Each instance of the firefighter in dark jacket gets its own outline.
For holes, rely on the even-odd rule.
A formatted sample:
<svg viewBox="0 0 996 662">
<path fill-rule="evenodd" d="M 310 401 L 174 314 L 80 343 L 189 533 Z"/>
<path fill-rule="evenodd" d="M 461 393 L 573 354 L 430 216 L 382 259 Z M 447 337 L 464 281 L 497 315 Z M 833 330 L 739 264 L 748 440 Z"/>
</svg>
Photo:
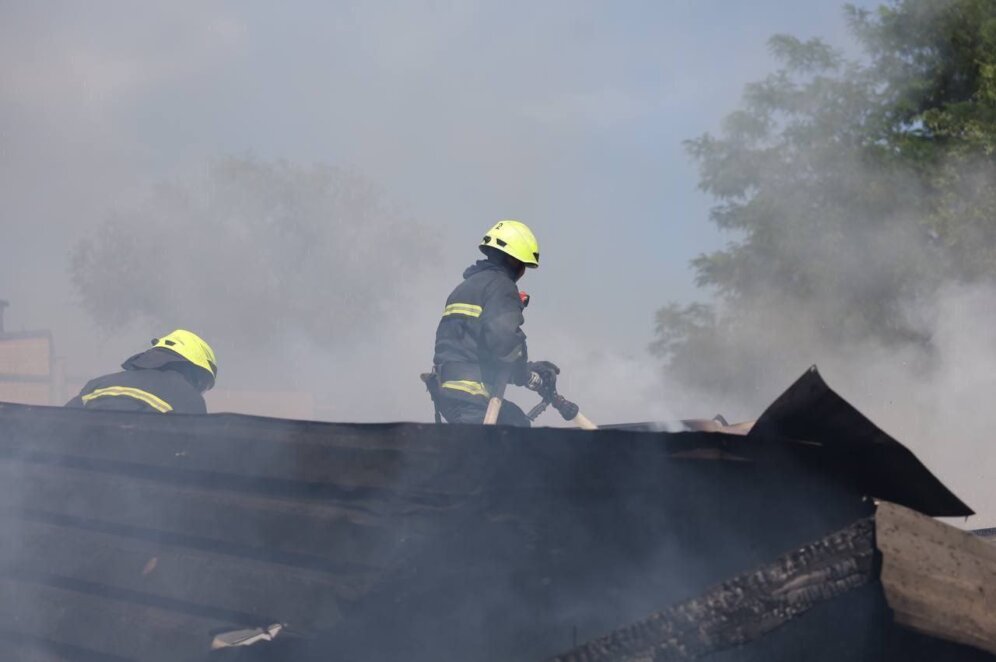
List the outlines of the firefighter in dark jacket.
<svg viewBox="0 0 996 662">
<path fill-rule="evenodd" d="M 539 267 L 539 245 L 531 230 L 520 221 L 502 220 L 487 232 L 479 247 L 486 257 L 465 270 L 462 283 L 449 295 L 436 333 L 434 363 L 436 387 L 430 389 L 439 414 L 450 423 L 483 423 L 490 396 L 496 392 L 496 385 L 513 384 L 525 386 L 541 392 L 554 392 L 559 368 L 547 361 L 529 363 L 525 335 L 521 329 L 526 298 L 521 296 L 516 284 L 528 268 Z M 518 406 L 505 400 L 499 412 L 498 424 L 529 426 L 530 420 Z"/>
<path fill-rule="evenodd" d="M 87 409 L 141 412 L 205 414 L 206 408 L 203 393 L 213 387 L 218 370 L 214 352 L 206 342 L 190 331 L 176 330 L 166 336 L 152 341 L 153 347 L 129 358 L 122 365 L 123 371 L 96 378 L 87 383 L 78 396 L 69 401 L 66 406 Z"/>
</svg>

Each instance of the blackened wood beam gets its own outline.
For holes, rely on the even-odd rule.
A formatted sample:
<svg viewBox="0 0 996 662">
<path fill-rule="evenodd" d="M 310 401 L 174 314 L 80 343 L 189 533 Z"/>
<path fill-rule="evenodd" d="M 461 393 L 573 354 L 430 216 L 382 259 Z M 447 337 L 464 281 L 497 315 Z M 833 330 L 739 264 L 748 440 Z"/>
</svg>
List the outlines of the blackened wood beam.
<svg viewBox="0 0 996 662">
<path fill-rule="evenodd" d="M 873 519 L 867 518 L 793 551 L 764 566 L 716 586 L 702 595 L 651 615 L 642 621 L 615 631 L 553 658 L 548 662 L 666 662 L 694 660 L 706 655 L 753 641 L 808 611 L 817 605 L 870 582 L 875 578 L 874 560 L 875 552 Z"/>
</svg>

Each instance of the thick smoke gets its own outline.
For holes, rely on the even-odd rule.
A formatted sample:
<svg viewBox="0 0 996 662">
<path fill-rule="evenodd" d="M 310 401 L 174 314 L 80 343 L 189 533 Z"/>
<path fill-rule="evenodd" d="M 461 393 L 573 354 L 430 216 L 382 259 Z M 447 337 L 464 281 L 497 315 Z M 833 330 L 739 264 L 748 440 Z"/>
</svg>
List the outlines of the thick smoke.
<svg viewBox="0 0 996 662">
<path fill-rule="evenodd" d="M 939 14 L 928 19 L 940 30 L 926 38 L 912 26 L 923 19 L 911 3 L 896 2 L 875 15 L 848 9 L 865 51 L 859 59 L 847 60 L 823 42 L 778 35 L 769 42 L 782 67 L 763 80 L 747 86 L 740 108 L 727 117 L 717 138 L 708 134 L 687 143 L 700 168 L 700 187 L 718 201 L 710 220 L 732 236 L 729 248 L 694 261 L 700 284 L 716 288 L 713 305 L 670 306 L 659 312 L 656 352 L 667 358 L 668 378 L 718 406 L 729 418 L 752 418 L 810 364 L 817 364 L 843 395 L 915 450 L 989 522 L 996 513 L 991 491 L 968 466 L 985 451 L 995 419 L 984 410 L 985 376 L 996 366 L 989 309 L 996 297 L 992 274 L 993 168 L 981 119 L 960 133 L 947 124 L 959 103 L 972 104 L 986 92 L 923 95 L 922 87 L 943 86 L 948 76 L 978 84 L 973 57 L 936 48 L 947 32 L 963 28 L 964 15 L 943 2 L 932 6 Z"/>
<path fill-rule="evenodd" d="M 390 375 L 384 352 L 377 356 L 374 346 L 404 346 L 404 336 L 413 333 L 411 302 L 424 300 L 420 290 L 438 257 L 437 231 L 404 217 L 371 182 L 354 173 L 320 165 L 309 168 L 230 157 L 213 163 L 201 177 L 165 184 L 133 209 L 117 210 L 92 237 L 79 242 L 72 254 L 72 277 L 85 309 L 106 333 L 131 328 L 138 337 L 176 326 L 191 328 L 209 340 L 218 352 L 223 384 L 241 390 L 305 392 L 333 415 L 348 418 L 348 408 L 328 406 L 327 401 L 342 403 L 341 383 L 358 392 Z M 366 358 L 365 365 L 348 361 L 358 353 Z M 378 399 L 375 391 L 364 396 Z"/>
<path fill-rule="evenodd" d="M 996 384 L 996 312 L 996 288 L 990 284 L 961 285 L 953 284 L 941 288 L 933 297 L 916 305 L 909 315 L 923 320 L 923 328 L 930 333 L 931 349 L 928 355 L 914 348 L 898 349 L 873 345 L 857 346 L 853 352 L 829 354 L 823 362 L 827 377 L 867 415 L 889 433 L 909 445 L 921 460 L 980 515 L 967 522 L 971 529 L 992 526 L 996 523 L 996 490 L 991 479 L 996 466 L 992 450 L 996 425 L 996 414 L 991 405 L 991 395 Z"/>
<path fill-rule="evenodd" d="M 783 264 L 794 265 L 815 285 L 798 295 L 761 287 L 745 288 L 745 294 L 735 301 L 721 300 L 683 349 L 675 375 L 664 374 L 664 383 L 685 384 L 684 401 L 709 402 L 730 420 L 753 419 L 789 384 L 811 364 L 817 365 L 832 387 L 890 434 L 909 446 L 948 486 L 980 514 L 968 524 L 972 527 L 992 526 L 996 519 L 996 492 L 988 478 L 996 468 L 992 447 L 996 413 L 989 403 L 996 381 L 995 286 L 990 280 L 965 273 L 931 232 L 926 210 L 905 207 L 885 216 L 868 216 L 848 234 L 815 228 L 803 240 L 783 248 Z M 957 203 L 960 208 L 984 207 L 988 190 L 971 185 L 982 175 L 965 171 L 965 164 L 950 164 L 968 184 Z M 896 176 L 891 181 L 893 197 L 918 201 L 930 199 L 918 180 Z M 848 166 L 857 180 L 881 175 L 857 159 Z M 793 200 L 780 201 L 791 220 Z"/>
</svg>

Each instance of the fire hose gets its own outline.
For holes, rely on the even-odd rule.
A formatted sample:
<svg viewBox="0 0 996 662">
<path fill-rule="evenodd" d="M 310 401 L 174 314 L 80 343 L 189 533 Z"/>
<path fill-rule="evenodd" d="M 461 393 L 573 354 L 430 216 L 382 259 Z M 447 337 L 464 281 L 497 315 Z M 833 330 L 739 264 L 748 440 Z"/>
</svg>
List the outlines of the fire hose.
<svg viewBox="0 0 996 662">
<path fill-rule="evenodd" d="M 587 430 L 592 430 L 597 429 L 597 426 L 581 413 L 578 405 L 568 400 L 558 393 L 554 392 L 543 397 L 543 400 L 531 409 L 527 415 L 530 421 L 534 421 L 551 405 L 558 411 L 565 421 L 572 422 L 579 428 Z"/>
</svg>

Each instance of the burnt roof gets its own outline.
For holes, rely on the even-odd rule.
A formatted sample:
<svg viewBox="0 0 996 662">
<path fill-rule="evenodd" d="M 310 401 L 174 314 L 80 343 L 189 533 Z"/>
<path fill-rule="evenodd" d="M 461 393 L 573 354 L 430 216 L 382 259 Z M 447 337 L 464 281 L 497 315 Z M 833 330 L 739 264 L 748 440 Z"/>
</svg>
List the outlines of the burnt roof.
<svg viewBox="0 0 996 662">
<path fill-rule="evenodd" d="M 442 650 L 456 659 L 471 659 L 485 645 L 496 659 L 540 659 L 560 651 L 572 627 L 583 640 L 690 595 L 871 513 L 870 497 L 882 497 L 940 516 L 971 513 L 911 453 L 838 398 L 812 370 L 780 397 L 747 436 L 710 432 L 592 431 L 402 423 L 360 424 L 307 422 L 228 414 L 197 416 L 119 413 L 0 404 L 0 524 L 6 532 L 0 550 L 0 589 L 10 598 L 0 602 L 0 650 L 10 658 L 81 659 L 200 659 L 216 631 L 288 623 L 313 652 L 273 659 L 327 659 L 328 649 L 354 660 L 438 660 Z"/>
</svg>

